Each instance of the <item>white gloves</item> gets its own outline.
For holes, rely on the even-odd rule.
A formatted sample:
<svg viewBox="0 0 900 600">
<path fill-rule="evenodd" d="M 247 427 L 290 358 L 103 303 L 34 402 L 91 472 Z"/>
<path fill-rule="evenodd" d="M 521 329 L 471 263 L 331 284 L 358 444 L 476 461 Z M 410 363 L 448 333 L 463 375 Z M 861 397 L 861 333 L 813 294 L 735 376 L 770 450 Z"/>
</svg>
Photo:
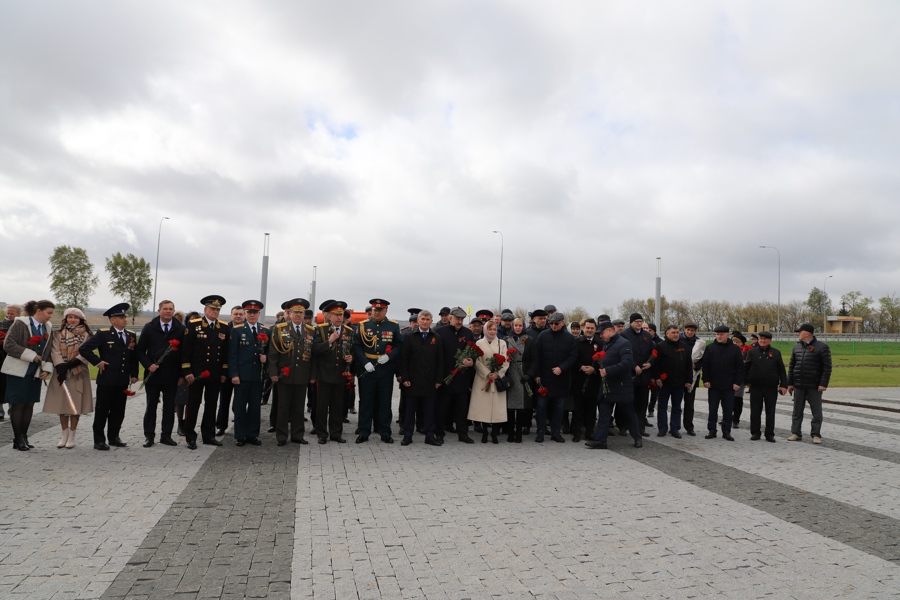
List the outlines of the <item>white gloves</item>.
<svg viewBox="0 0 900 600">
<path fill-rule="evenodd" d="M 365 365 L 365 370 L 369 373 L 375 372 L 375 368 L 374 364 L 367 362 Z"/>
<path fill-rule="evenodd" d="M 386 364 L 389 360 L 389 355 L 385 354 L 383 354 L 378 358 L 377 362 L 381 365 Z"/>
</svg>

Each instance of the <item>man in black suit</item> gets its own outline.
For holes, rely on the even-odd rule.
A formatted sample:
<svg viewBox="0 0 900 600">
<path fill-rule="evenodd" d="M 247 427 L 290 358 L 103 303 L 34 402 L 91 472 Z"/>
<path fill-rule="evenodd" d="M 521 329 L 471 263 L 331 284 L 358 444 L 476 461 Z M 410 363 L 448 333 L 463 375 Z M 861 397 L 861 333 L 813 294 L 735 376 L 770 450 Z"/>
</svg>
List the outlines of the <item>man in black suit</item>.
<svg viewBox="0 0 900 600">
<path fill-rule="evenodd" d="M 120 430 L 125 414 L 128 387 L 137 381 L 138 363 L 135 350 L 136 344 L 136 336 L 125 329 L 129 304 L 121 302 L 103 313 L 109 320 L 112 327 L 100 329 L 80 347 L 79 354 L 99 369 L 97 380 L 97 400 L 94 413 L 93 433 L 95 450 L 109 450 L 111 445 L 124 448 L 127 444 L 120 439 Z M 108 436 L 103 436 L 106 427 Z"/>
<path fill-rule="evenodd" d="M 162 395 L 162 417 L 160 443 L 171 446 L 178 445 L 171 436 L 174 425 L 175 413 L 175 399 L 178 387 L 183 381 L 181 377 L 181 365 L 179 345 L 184 335 L 184 325 L 174 318 L 175 310 L 174 302 L 164 299 L 159 304 L 157 317 L 144 325 L 137 346 L 137 359 L 144 367 L 146 398 L 146 407 L 143 423 L 145 439 L 144 447 L 152 447 L 154 443 L 157 413 L 157 406 Z M 177 341 L 174 348 L 170 342 Z"/>
<path fill-rule="evenodd" d="M 442 444 L 435 439 L 435 415 L 436 393 L 442 384 L 444 373 L 443 341 L 430 329 L 433 317 L 430 311 L 425 310 L 418 312 L 417 329 L 408 333 L 404 338 L 404 344 L 399 368 L 402 384 L 408 392 L 403 432 L 404 436 L 401 444 L 405 446 L 411 443 L 416 421 L 417 406 L 421 408 L 424 419 L 425 444 L 437 446 Z"/>
</svg>

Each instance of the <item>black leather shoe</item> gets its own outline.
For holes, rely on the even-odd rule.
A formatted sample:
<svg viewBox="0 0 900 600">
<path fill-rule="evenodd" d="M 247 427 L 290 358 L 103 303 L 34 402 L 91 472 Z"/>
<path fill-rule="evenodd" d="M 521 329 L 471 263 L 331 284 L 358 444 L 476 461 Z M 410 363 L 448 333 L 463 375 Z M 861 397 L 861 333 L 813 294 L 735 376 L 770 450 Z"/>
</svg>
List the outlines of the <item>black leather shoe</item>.
<svg viewBox="0 0 900 600">
<path fill-rule="evenodd" d="M 330 440 L 334 442 L 341 443 L 345 443 L 348 441 L 344 438 L 340 437 L 331 437 Z"/>
<path fill-rule="evenodd" d="M 591 440 L 585 443 L 585 446 L 590 449 L 607 449 L 607 442 L 603 442 Z"/>
<path fill-rule="evenodd" d="M 738 420 L 734 420 L 732 424 L 733 429 L 739 429 L 740 427 L 740 421 Z"/>
<path fill-rule="evenodd" d="M 430 437 L 432 438 L 426 438 L 425 440 L 425 444 L 427 445 L 440 447 L 442 444 L 436 438 Z"/>
<path fill-rule="evenodd" d="M 575 433 L 572 439 L 573 443 L 577 443 L 581 441 L 581 437 L 580 433 Z"/>
<path fill-rule="evenodd" d="M 618 435 L 620 436 L 624 436 L 628 435 L 628 430 L 625 428 L 619 428 Z"/>
<path fill-rule="evenodd" d="M 269 427 L 267 430 L 268 433 L 274 433 L 275 431 L 275 427 Z"/>
<path fill-rule="evenodd" d="M 525 427 L 522 432 L 523 435 L 530 435 L 531 431 L 530 432 L 530 427 Z"/>
<path fill-rule="evenodd" d="M 346 424 L 351 422 L 350 421 L 348 418 L 344 418 L 342 422 Z"/>
<path fill-rule="evenodd" d="M 107 444 L 103 443 L 95 443 L 94 446 L 93 446 L 95 450 L 106 451 L 110 450 L 110 448 Z"/>
<path fill-rule="evenodd" d="M 689 436 L 696 436 L 696 434 L 694 430 L 692 429 L 687 429 L 686 432 Z"/>
<path fill-rule="evenodd" d="M 279 440 L 276 442 L 278 447 L 287 445 L 287 441 L 285 440 Z"/>
<path fill-rule="evenodd" d="M 642 448 L 643 446 L 642 439 L 637 439 L 636 441 L 635 439 L 634 446 L 636 448 Z"/>
<path fill-rule="evenodd" d="M 235 440 L 235 446 L 240 447 L 246 446 L 245 445 L 245 441 L 241 440 Z"/>
<path fill-rule="evenodd" d="M 382 436 L 380 440 L 384 443 L 392 444 L 394 441 L 392 437 L 390 436 Z"/>
<path fill-rule="evenodd" d="M 682 437 L 682 435 L 677 431 L 673 431 L 672 433 L 671 431 L 671 436 L 677 439 L 681 439 Z"/>
<path fill-rule="evenodd" d="M 559 443 L 563 443 L 566 441 L 565 440 L 562 436 L 557 434 L 550 437 L 555 442 Z"/>
<path fill-rule="evenodd" d="M 14 448 L 21 451 L 29 451 L 30 449 L 26 441 L 25 440 L 24 436 L 18 436 L 14 442 Z"/>
<path fill-rule="evenodd" d="M 765 438 L 767 442 L 775 443 L 776 441 L 775 437 L 773 436 L 766 436 L 766 438 Z"/>
<path fill-rule="evenodd" d="M 761 439 L 761 436 L 758 434 L 753 434 L 750 439 L 752 440 L 750 441 L 757 441 Z"/>
<path fill-rule="evenodd" d="M 641 431 L 641 436 L 644 437 L 650 437 L 650 435 L 646 430 L 642 430 L 644 431 Z"/>
<path fill-rule="evenodd" d="M 481 444 L 482 443 L 487 443 L 488 439 L 488 432 L 485 428 L 482 432 Z"/>
<path fill-rule="evenodd" d="M 660 437 L 665 437 L 667 434 L 667 432 L 665 431 L 658 431 L 657 436 Z"/>
<path fill-rule="evenodd" d="M 191 450 L 196 450 L 197 448 L 196 440 L 192 441 L 187 441 L 187 448 Z"/>
<path fill-rule="evenodd" d="M 177 435 L 180 436 L 184 436 L 185 434 L 181 425 L 180 424 L 177 428 Z"/>
<path fill-rule="evenodd" d="M 722 438 L 728 441 L 734 441 L 734 438 L 729 434 L 723 434 Z"/>
<path fill-rule="evenodd" d="M 360 435 L 356 438 L 355 443 L 358 444 L 364 443 L 368 441 L 368 437 Z"/>
<path fill-rule="evenodd" d="M 153 446 L 154 444 L 154 438 L 149 436 L 147 436 L 143 445 L 144 448 L 149 448 Z"/>
<path fill-rule="evenodd" d="M 159 443 L 164 445 L 171 446 L 177 446 L 179 442 L 177 442 L 170 437 L 172 436 L 161 436 L 160 441 Z"/>
<path fill-rule="evenodd" d="M 220 437 L 225 435 L 225 430 L 223 429 L 217 429 L 215 433 L 215 436 Z"/>
<path fill-rule="evenodd" d="M 457 430 L 455 426 L 451 426 L 451 427 L 446 428 L 445 432 L 448 433 L 457 433 Z"/>
<path fill-rule="evenodd" d="M 467 435 L 463 434 L 465 435 L 459 437 L 459 441 L 468 444 L 473 444 L 474 440 Z"/>
<path fill-rule="evenodd" d="M 257 446 L 261 446 L 262 444 L 261 440 L 255 437 L 247 437 L 246 442 L 252 445 Z"/>
<path fill-rule="evenodd" d="M 709 432 L 705 437 L 705 439 L 713 439 L 717 437 L 717 433 L 715 432 Z"/>
<path fill-rule="evenodd" d="M 110 440 L 109 443 L 110 446 L 121 447 L 126 447 L 127 443 L 123 442 L 120 438 L 117 437 L 117 438 Z"/>
<path fill-rule="evenodd" d="M 402 440 L 401 442 L 401 446 L 407 446 L 411 444 L 413 439 L 409 436 L 405 436 Z"/>
<path fill-rule="evenodd" d="M 308 445 L 309 442 L 304 438 L 301 438 L 297 439 L 291 439 L 291 442 L 294 443 L 304 445 Z"/>
<path fill-rule="evenodd" d="M 480 423 L 481 422 L 476 422 L 474 426 L 474 431 L 478 433 L 482 433 L 483 431 L 483 429 Z"/>
<path fill-rule="evenodd" d="M 27 437 L 27 435 L 23 435 L 22 437 L 24 441 L 25 446 L 26 445 L 28 449 L 33 449 L 35 446 L 31 444 Z"/>
<path fill-rule="evenodd" d="M 203 440 L 203 444 L 208 445 L 219 446 L 223 446 L 222 442 L 219 441 L 213 438 L 208 440 Z"/>
<path fill-rule="evenodd" d="M 318 440 L 318 444 L 322 445 L 327 444 L 328 439 L 325 437 L 319 437 Z"/>
<path fill-rule="evenodd" d="M 544 434 L 542 433 L 538 433 L 537 435 L 536 433 L 535 442 L 538 443 L 543 443 L 544 441 Z"/>
</svg>

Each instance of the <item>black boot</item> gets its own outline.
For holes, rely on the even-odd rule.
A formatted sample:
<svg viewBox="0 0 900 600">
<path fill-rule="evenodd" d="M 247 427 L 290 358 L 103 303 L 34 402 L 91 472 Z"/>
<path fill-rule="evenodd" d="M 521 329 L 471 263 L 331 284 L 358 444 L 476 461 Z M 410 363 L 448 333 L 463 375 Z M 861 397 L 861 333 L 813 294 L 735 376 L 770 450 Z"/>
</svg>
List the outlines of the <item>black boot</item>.
<svg viewBox="0 0 900 600">
<path fill-rule="evenodd" d="M 483 427 L 482 430 L 482 436 L 481 443 L 487 443 L 488 437 L 488 431 L 487 427 Z"/>
</svg>

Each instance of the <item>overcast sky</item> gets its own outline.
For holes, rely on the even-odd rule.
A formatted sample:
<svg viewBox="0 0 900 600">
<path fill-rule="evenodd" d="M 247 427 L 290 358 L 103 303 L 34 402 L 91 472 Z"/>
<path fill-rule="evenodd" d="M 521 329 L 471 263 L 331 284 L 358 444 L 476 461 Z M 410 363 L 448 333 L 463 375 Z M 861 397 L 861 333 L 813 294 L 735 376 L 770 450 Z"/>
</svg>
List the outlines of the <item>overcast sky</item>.
<svg viewBox="0 0 900 600">
<path fill-rule="evenodd" d="M 373 295 L 389 299 L 395 319 L 409 306 L 497 306 L 502 232 L 504 236 L 503 306 L 584 305 L 594 314 L 627 298 L 654 296 L 657 256 L 662 257 L 663 292 L 671 299 L 776 300 L 777 254 L 758 245 L 778 246 L 782 256 L 782 302 L 804 298 L 830 274 L 827 290 L 834 301 L 851 289 L 875 297 L 900 292 L 900 47 L 900 3 L 893 0 L 764 2 L 504 1 L 210 2 L 0 2 L 0 249 L 0 301 L 49 297 L 48 258 L 56 245 L 84 246 L 102 278 L 90 306 L 111 305 L 103 259 L 116 252 L 135 253 L 154 264 L 160 218 L 172 217 L 162 225 L 158 294 L 190 311 L 206 293 L 220 293 L 232 304 L 259 296 L 264 232 L 272 233 L 267 313 L 284 300 L 308 294 L 314 264 L 318 267 L 318 299 L 341 298 L 360 310 Z"/>
</svg>

